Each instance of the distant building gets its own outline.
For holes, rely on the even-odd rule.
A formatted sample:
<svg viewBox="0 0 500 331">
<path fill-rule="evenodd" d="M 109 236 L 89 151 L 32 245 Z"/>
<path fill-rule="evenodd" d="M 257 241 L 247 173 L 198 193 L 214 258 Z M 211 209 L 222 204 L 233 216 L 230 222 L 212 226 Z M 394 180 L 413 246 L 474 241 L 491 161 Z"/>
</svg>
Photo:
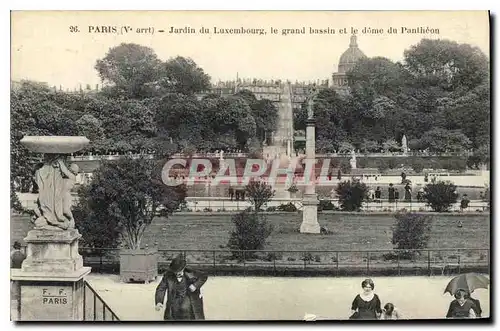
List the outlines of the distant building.
<svg viewBox="0 0 500 331">
<path fill-rule="evenodd" d="M 357 42 L 357 38 L 354 34 L 350 39 L 349 47 L 340 57 L 338 67 L 338 72 L 332 73 L 332 88 L 338 92 L 344 94 L 349 93 L 348 88 L 347 72 L 353 69 L 358 61 L 367 57 L 359 48 Z"/>
</svg>

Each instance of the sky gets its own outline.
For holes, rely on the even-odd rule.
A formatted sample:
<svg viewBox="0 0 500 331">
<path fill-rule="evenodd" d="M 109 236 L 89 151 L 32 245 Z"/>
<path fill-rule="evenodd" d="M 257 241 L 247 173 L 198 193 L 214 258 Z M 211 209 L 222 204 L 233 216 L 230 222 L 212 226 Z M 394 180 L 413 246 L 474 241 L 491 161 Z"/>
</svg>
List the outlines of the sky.
<svg viewBox="0 0 500 331">
<path fill-rule="evenodd" d="M 66 89 L 72 89 L 89 84 L 93 86 L 101 82 L 94 67 L 96 60 L 104 57 L 109 49 L 122 43 L 135 43 L 152 48 L 161 60 L 165 60 L 179 55 L 191 58 L 212 77 L 212 82 L 235 79 L 237 74 L 240 78 L 281 79 L 312 81 L 329 78 L 337 69 L 339 56 L 348 48 L 352 28 L 357 29 L 358 46 L 368 57 L 383 56 L 395 61 L 401 61 L 405 50 L 418 43 L 422 38 L 447 39 L 479 47 L 485 54 L 489 55 L 489 19 L 487 11 L 246 11 L 234 12 L 212 11 L 50 11 L 13 11 L 11 17 L 11 80 L 29 79 L 44 82 Z M 239 28 L 264 29 L 266 35 L 224 34 L 213 34 L 213 28 L 222 29 Z M 195 29 L 195 33 L 169 34 L 171 27 Z M 335 29 L 335 34 L 310 34 L 311 29 Z M 298 29 L 305 28 L 306 34 L 283 34 L 283 29 Z M 402 33 L 403 26 L 409 29 L 422 28 L 418 33 Z M 115 27 L 118 33 L 103 33 L 103 27 Z M 204 34 L 199 32 L 202 27 L 209 29 L 210 33 Z M 155 33 L 136 33 L 139 28 Z M 399 33 L 388 33 L 391 26 Z"/>
</svg>

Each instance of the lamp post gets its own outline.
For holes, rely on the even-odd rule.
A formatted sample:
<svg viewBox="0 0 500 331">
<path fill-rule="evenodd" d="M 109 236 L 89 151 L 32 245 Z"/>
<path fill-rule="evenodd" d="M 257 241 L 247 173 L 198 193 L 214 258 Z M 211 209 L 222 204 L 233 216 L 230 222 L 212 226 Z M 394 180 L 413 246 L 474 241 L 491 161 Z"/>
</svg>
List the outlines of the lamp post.
<svg viewBox="0 0 500 331">
<path fill-rule="evenodd" d="M 306 182 L 306 190 L 303 199 L 303 220 L 300 229 L 300 233 L 320 233 L 320 227 L 317 218 L 317 207 L 319 202 L 317 197 L 315 185 L 316 176 L 315 167 L 315 123 L 313 107 L 314 100 L 318 92 L 314 91 L 308 98 L 308 115 L 306 131 L 306 163 L 304 175 L 309 177 L 310 175 L 309 182 Z M 313 166 L 309 173 L 307 171 L 310 164 Z"/>
</svg>

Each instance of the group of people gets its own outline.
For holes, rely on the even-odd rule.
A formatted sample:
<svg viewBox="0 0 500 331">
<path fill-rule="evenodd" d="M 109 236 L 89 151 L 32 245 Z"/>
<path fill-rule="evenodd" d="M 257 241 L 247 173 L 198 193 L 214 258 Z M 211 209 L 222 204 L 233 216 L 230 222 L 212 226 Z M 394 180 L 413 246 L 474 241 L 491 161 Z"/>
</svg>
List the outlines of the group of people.
<svg viewBox="0 0 500 331">
<path fill-rule="evenodd" d="M 206 282 L 208 278 L 206 274 L 187 267 L 184 257 L 180 254 L 172 260 L 168 270 L 164 274 L 155 292 L 155 309 L 159 311 L 164 308 L 164 316 L 164 320 L 204 320 L 205 318 L 201 288 Z M 372 279 L 366 279 L 361 283 L 362 291 L 354 299 L 351 306 L 351 314 L 349 319 L 356 320 L 394 320 L 405 319 L 399 309 L 392 303 L 386 303 L 383 307 L 379 297 L 374 291 L 375 285 Z M 466 290 L 460 289 L 455 293 L 455 299 L 450 304 L 446 318 L 474 318 L 481 317 L 481 308 L 479 300 L 473 299 Z M 167 295 L 167 300 L 164 307 L 165 295 Z"/>
<path fill-rule="evenodd" d="M 400 193 L 398 189 L 391 183 L 388 188 L 388 202 L 394 202 L 400 200 Z M 380 201 L 382 197 L 382 191 L 379 185 L 374 191 L 372 187 L 369 191 L 368 189 L 367 197 L 369 201 Z M 404 201 L 411 202 L 412 196 L 412 189 L 410 184 L 406 183 L 404 190 Z M 417 192 L 417 199 L 419 202 L 423 201 L 423 188 Z"/>
<path fill-rule="evenodd" d="M 350 319 L 371 320 L 377 319 L 386 320 L 395 320 L 403 318 L 401 312 L 391 303 L 386 304 L 381 309 L 381 300 L 374 292 L 375 285 L 371 279 L 365 279 L 361 284 L 362 292 L 356 296 L 352 303 Z M 446 318 L 458 319 L 469 318 L 480 318 L 482 313 L 480 301 L 471 297 L 471 293 L 464 289 L 458 289 L 454 295 L 455 299 L 450 303 Z"/>
<path fill-rule="evenodd" d="M 385 304 L 383 310 L 381 307 L 381 301 L 377 294 L 374 293 L 375 283 L 370 279 L 365 279 L 361 284 L 362 292 L 356 296 L 352 303 L 351 310 L 351 315 L 348 319 L 357 320 L 373 320 L 377 319 L 388 320 L 393 320 L 402 319 L 402 316 L 399 310 L 391 303 Z"/>
</svg>

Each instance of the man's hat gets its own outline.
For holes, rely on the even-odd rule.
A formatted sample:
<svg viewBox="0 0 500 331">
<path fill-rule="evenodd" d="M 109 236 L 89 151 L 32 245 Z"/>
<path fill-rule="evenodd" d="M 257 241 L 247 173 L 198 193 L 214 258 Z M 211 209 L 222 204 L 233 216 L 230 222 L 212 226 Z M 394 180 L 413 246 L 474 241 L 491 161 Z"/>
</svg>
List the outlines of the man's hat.
<svg viewBox="0 0 500 331">
<path fill-rule="evenodd" d="M 180 254 L 174 258 L 171 262 L 169 267 L 170 271 L 174 272 L 175 273 L 180 271 L 185 268 L 186 264 L 186 262 L 182 254 Z"/>
<path fill-rule="evenodd" d="M 18 241 L 15 241 L 13 245 L 13 248 L 16 249 L 21 249 L 22 246 L 21 245 Z"/>
</svg>

